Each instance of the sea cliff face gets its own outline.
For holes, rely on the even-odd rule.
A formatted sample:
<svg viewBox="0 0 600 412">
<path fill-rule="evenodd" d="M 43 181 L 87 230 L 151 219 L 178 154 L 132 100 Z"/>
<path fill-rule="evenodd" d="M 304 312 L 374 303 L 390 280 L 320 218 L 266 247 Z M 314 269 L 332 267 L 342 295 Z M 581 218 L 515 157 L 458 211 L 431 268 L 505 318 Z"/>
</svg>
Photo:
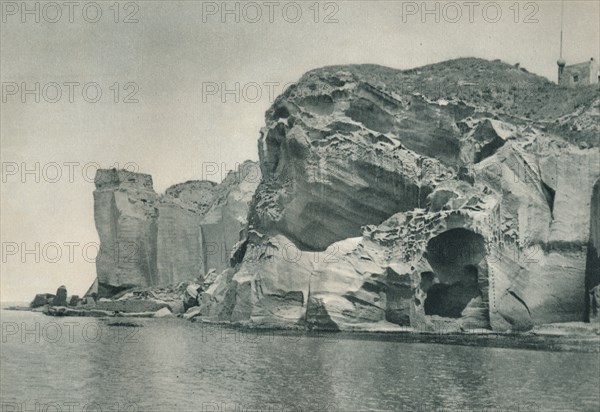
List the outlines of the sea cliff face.
<svg viewBox="0 0 600 412">
<path fill-rule="evenodd" d="M 211 269 L 220 271 L 229 266 L 229 255 L 245 230 L 249 204 L 260 178 L 259 166 L 252 162 L 244 162 L 237 171 L 230 173 L 221 184 L 205 181 L 191 181 L 170 187 L 162 196 L 153 191 L 151 176 L 122 170 L 98 170 L 95 181 L 96 187 L 94 195 L 95 221 L 101 244 L 97 262 L 97 274 L 102 296 L 133 286 L 161 286 L 203 277 Z"/>
<path fill-rule="evenodd" d="M 474 59 L 461 59 L 403 72 L 378 66 L 338 66 L 311 71 L 276 100 L 267 113 L 259 141 L 261 183 L 239 205 L 232 214 L 239 217 L 247 209 L 247 219 L 234 218 L 225 223 L 220 202 L 205 212 L 177 210 L 182 201 L 170 194 L 157 198 L 144 175 L 108 188 L 96 188 L 96 219 L 101 239 L 128 239 L 150 246 L 138 263 L 120 268 L 99 263 L 98 276 L 107 283 L 121 285 L 133 281 L 155 284 L 193 278 L 214 266 L 209 288 L 199 295 L 196 314 L 207 319 L 279 327 L 298 326 L 334 330 L 363 330 L 393 326 L 435 330 L 528 330 L 539 324 L 597 319 L 599 271 L 598 252 L 600 154 L 598 150 L 599 93 L 592 88 L 566 89 L 507 64 Z M 239 241 L 231 254 L 230 267 L 211 265 L 201 251 L 205 236 L 230 244 Z M 451 92 L 435 89 L 435 84 L 454 85 Z M 196 217 L 204 238 L 195 236 Z M 204 188 L 190 190 L 202 197 Z"/>
</svg>

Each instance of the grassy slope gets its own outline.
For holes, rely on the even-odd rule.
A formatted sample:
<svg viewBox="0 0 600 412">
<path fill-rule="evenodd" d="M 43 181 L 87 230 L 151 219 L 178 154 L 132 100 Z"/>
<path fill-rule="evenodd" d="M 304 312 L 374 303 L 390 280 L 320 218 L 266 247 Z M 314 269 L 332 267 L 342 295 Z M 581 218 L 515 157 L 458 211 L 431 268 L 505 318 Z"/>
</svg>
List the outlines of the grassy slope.
<svg viewBox="0 0 600 412">
<path fill-rule="evenodd" d="M 408 70 L 401 70 L 375 65 L 330 66 L 314 70 L 306 74 L 301 81 L 308 81 L 316 75 L 335 72 L 341 70 L 352 73 L 360 79 L 397 96 L 404 97 L 418 91 L 431 99 L 443 98 L 447 99 L 458 98 L 485 111 L 516 117 L 536 122 L 544 122 L 552 130 L 559 133 L 568 140 L 574 142 L 586 141 L 594 146 L 598 146 L 598 135 L 597 108 L 593 108 L 594 101 L 600 97 L 598 85 L 583 86 L 576 88 L 561 87 L 545 78 L 528 72 L 497 60 L 491 61 L 475 58 L 461 58 Z M 559 126 L 558 119 L 578 110 L 583 110 L 593 114 L 592 121 L 588 121 L 582 130 L 573 130 L 572 121 Z"/>
</svg>

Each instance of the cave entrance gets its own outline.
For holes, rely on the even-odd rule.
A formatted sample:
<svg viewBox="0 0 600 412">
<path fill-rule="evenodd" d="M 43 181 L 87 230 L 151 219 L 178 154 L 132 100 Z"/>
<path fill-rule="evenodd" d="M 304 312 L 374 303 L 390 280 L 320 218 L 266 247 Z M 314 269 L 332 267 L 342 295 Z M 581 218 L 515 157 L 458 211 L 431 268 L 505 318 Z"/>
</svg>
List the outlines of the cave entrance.
<svg viewBox="0 0 600 412">
<path fill-rule="evenodd" d="M 482 236 L 466 229 L 451 229 L 431 239 L 427 245 L 425 256 L 433 270 L 433 280 L 424 291 L 427 295 L 424 305 L 425 314 L 451 318 L 460 318 L 465 307 L 475 298 L 483 298 L 479 284 L 481 279 L 486 277 L 488 273 L 482 273 L 486 266 L 481 264 L 486 255 L 485 242 Z"/>
</svg>

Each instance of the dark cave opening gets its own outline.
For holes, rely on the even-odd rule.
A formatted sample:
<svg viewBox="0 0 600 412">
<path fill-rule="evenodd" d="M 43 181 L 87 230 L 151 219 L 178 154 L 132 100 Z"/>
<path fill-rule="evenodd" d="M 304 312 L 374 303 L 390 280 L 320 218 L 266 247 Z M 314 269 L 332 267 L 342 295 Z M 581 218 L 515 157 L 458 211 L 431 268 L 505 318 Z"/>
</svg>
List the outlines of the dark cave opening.
<svg viewBox="0 0 600 412">
<path fill-rule="evenodd" d="M 459 228 L 446 231 L 428 241 L 425 255 L 433 271 L 433 279 L 426 282 L 420 286 L 427 295 L 424 304 L 425 315 L 436 315 L 449 318 L 460 318 L 463 311 L 472 299 L 482 296 L 479 281 L 481 276 L 487 276 L 487 273 L 481 273 L 481 267 L 477 265 L 485 258 L 486 253 L 484 240 L 482 236 L 471 231 Z"/>
<path fill-rule="evenodd" d="M 425 315 L 435 315 L 452 318 L 460 318 L 463 310 L 472 299 L 480 296 L 477 275 L 477 269 L 470 264 L 465 267 L 465 276 L 459 281 L 452 284 L 436 283 L 429 288 L 424 305 Z"/>
</svg>

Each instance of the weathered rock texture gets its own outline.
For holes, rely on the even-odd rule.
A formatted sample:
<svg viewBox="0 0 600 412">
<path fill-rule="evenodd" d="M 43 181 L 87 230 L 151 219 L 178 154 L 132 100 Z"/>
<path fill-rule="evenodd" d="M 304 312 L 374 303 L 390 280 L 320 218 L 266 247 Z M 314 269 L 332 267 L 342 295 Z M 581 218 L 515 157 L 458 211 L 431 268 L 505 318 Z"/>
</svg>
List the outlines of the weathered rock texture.
<svg viewBox="0 0 600 412">
<path fill-rule="evenodd" d="M 229 174 L 221 184 L 205 181 L 192 181 L 172 186 L 161 196 L 153 190 L 151 176 L 122 170 L 99 170 L 96 176 L 94 198 L 95 220 L 101 244 L 97 264 L 100 296 L 109 295 L 128 287 L 166 285 L 202 277 L 212 268 L 220 271 L 229 266 L 229 255 L 246 227 L 249 204 L 260 179 L 260 171 L 255 163 L 248 162 L 241 164 L 238 170 Z"/>
<path fill-rule="evenodd" d="M 52 302 L 53 307 L 54 306 L 67 306 L 67 290 L 65 286 L 61 286 L 57 289 L 56 294 Z"/>
<path fill-rule="evenodd" d="M 399 325 L 427 330 L 456 329 L 528 330 L 538 324 L 583 320 L 592 310 L 598 282 L 598 197 L 591 194 L 600 174 L 598 143 L 598 94 L 592 87 L 576 91 L 562 89 L 547 80 L 499 62 L 461 59 L 404 72 L 376 66 L 329 67 L 310 72 L 278 98 L 266 116 L 266 123 L 258 144 L 263 178 L 250 211 L 248 236 L 236 253 L 236 267 L 222 272 L 200 299 L 200 315 L 212 320 L 276 326 L 297 325 L 336 330 L 368 329 L 375 325 Z"/>
<path fill-rule="evenodd" d="M 52 304 L 53 299 L 57 296 L 49 293 L 43 293 L 41 294 L 36 294 L 33 300 L 30 305 L 31 308 L 36 308 L 41 307 L 48 304 Z"/>
<path fill-rule="evenodd" d="M 600 197 L 599 193 L 600 161 L 598 147 L 600 97 L 597 88 L 564 89 L 540 77 L 497 61 L 461 59 L 403 72 L 373 65 L 328 67 L 309 72 L 280 96 L 268 111 L 258 144 L 262 177 L 246 216 L 245 212 L 255 186 L 237 186 L 212 200 L 216 188 L 201 182 L 178 185 L 157 197 L 147 175 L 128 177 L 118 171 L 108 185 L 97 181 L 96 219 L 103 245 L 130 240 L 141 245 L 139 261 L 115 264 L 109 252 L 98 270 L 99 279 L 109 285 L 169 283 L 217 269 L 200 282 L 204 288 L 187 317 L 264 326 L 350 330 L 406 327 L 422 330 L 529 330 L 540 324 L 598 319 Z M 213 240 L 231 249 L 231 267 L 212 261 L 205 244 Z"/>
</svg>

